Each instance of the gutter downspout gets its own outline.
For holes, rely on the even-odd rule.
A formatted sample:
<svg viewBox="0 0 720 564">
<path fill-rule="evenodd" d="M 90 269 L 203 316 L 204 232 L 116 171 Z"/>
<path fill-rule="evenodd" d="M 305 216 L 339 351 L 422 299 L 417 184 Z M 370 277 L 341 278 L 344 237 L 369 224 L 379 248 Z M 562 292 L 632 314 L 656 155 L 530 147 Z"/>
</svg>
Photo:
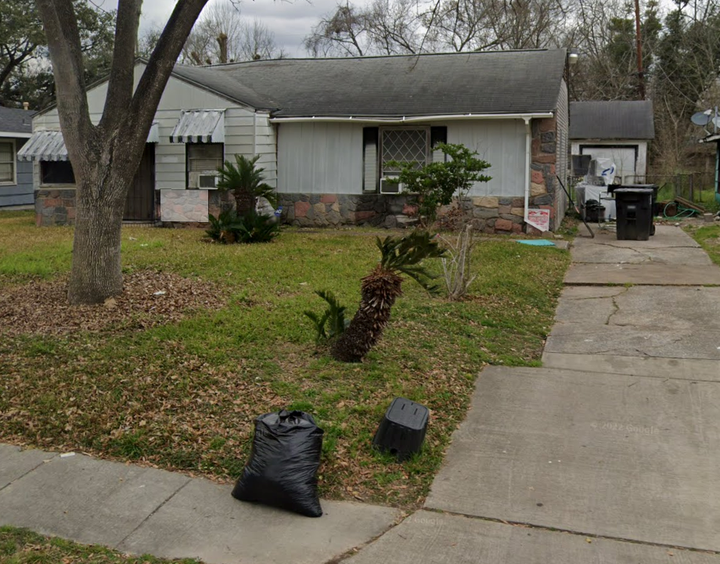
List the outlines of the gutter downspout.
<svg viewBox="0 0 720 564">
<path fill-rule="evenodd" d="M 256 111 L 254 112 L 253 113 L 253 157 L 257 155 L 257 111 Z"/>
<path fill-rule="evenodd" d="M 524 118 L 526 129 L 526 155 L 525 178 L 524 209 L 524 220 L 527 226 L 528 222 L 528 216 L 531 185 L 531 175 L 532 141 L 531 118 L 525 116 Z"/>
</svg>

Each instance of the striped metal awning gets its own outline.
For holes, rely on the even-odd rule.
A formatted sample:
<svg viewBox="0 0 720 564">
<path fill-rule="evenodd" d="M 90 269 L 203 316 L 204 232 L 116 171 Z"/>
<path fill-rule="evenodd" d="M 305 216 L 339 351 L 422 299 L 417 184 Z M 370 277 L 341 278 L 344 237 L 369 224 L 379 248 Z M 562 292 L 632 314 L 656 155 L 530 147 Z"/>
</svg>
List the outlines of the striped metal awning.
<svg viewBox="0 0 720 564">
<path fill-rule="evenodd" d="M 170 143 L 190 143 L 195 142 L 218 143 L 224 142 L 224 110 L 183 110 L 177 123 L 170 137 Z"/>
<path fill-rule="evenodd" d="M 38 131 L 33 133 L 31 137 L 18 152 L 17 156 L 19 160 L 62 161 L 68 161 L 68 156 L 67 151 L 61 131 Z"/>
<path fill-rule="evenodd" d="M 44 130 L 34 132 L 30 138 L 17 153 L 18 159 L 28 161 L 32 160 L 45 161 L 68 161 L 68 154 L 61 131 Z M 147 143 L 158 143 L 160 139 L 159 135 L 158 122 L 153 122 L 147 139 Z"/>
</svg>

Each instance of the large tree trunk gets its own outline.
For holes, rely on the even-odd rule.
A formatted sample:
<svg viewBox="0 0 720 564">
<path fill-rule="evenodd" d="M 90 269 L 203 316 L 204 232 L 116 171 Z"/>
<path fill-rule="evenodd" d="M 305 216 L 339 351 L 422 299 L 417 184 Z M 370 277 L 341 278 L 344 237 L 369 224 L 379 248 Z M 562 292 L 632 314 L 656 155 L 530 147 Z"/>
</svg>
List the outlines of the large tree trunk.
<svg viewBox="0 0 720 564">
<path fill-rule="evenodd" d="M 401 294 L 402 278 L 393 272 L 387 271 L 378 266 L 373 272 L 362 281 L 360 306 L 347 329 L 335 342 L 331 349 L 331 355 L 337 360 L 345 362 L 360 362 L 378 341 L 390 318 L 391 309 L 396 300 Z"/>
<path fill-rule="evenodd" d="M 114 183 L 101 186 L 91 184 L 102 182 L 99 174 L 90 174 L 91 178 L 77 187 L 76 202 L 76 216 L 71 275 L 68 288 L 68 299 L 72 305 L 101 303 L 108 298 L 122 293 L 121 246 L 121 235 L 122 217 L 127 187 L 123 185 L 121 179 L 115 178 Z"/>
<path fill-rule="evenodd" d="M 76 205 L 76 225 L 71 276 L 68 295 L 71 304 L 98 303 L 122 292 L 120 253 L 121 229 L 126 193 L 140 162 L 153 118 L 176 61 L 196 20 L 208 0 L 178 0 L 136 87 L 134 79 L 135 53 L 142 0 L 119 0 L 117 6 L 115 40 L 105 103 L 100 121 L 95 125 L 91 119 L 86 91 L 81 35 L 72 0 L 35 0 L 46 36 L 56 84 L 58 113 L 62 132 L 77 182 Z"/>
</svg>

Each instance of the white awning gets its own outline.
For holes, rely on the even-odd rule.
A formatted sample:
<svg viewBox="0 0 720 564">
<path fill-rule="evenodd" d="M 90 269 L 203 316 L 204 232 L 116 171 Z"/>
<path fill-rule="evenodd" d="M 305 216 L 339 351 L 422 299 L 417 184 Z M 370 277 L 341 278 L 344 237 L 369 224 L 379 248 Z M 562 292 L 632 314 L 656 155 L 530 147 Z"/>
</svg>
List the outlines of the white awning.
<svg viewBox="0 0 720 564">
<path fill-rule="evenodd" d="M 17 156 L 20 160 L 57 161 L 68 161 L 68 156 L 67 151 L 61 131 L 55 131 L 45 130 L 34 132 L 30 138 L 18 152 Z M 146 143 L 159 143 L 159 137 L 158 122 L 153 122 Z"/>
<path fill-rule="evenodd" d="M 31 137 L 17 153 L 18 159 L 22 160 L 59 161 L 68 161 L 68 156 L 63 137 L 61 131 L 38 131 L 33 133 Z"/>
<path fill-rule="evenodd" d="M 224 142 L 224 110 L 183 110 L 179 119 L 170 137 L 170 143 L 185 143 L 196 142 L 219 143 Z"/>
</svg>

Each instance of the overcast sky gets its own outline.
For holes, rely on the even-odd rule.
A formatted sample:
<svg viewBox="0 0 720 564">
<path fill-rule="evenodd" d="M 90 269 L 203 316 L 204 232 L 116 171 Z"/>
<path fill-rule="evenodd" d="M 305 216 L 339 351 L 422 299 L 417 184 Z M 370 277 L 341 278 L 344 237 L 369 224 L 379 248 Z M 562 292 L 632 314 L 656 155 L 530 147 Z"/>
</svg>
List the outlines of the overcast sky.
<svg viewBox="0 0 720 564">
<path fill-rule="evenodd" d="M 307 55 L 301 42 L 323 15 L 334 11 L 338 0 L 242 0 L 238 5 L 243 16 L 252 20 L 256 18 L 263 22 L 270 30 L 274 32 L 277 45 L 290 57 L 303 57 Z M 141 26 L 141 31 L 152 24 L 164 25 L 176 4 L 175 0 L 145 0 L 143 4 Z M 116 9 L 118 0 L 92 0 L 95 4 L 105 9 Z M 208 6 L 212 4 L 224 0 L 209 0 Z M 362 4 L 370 0 L 360 0 L 355 3 Z"/>
</svg>

